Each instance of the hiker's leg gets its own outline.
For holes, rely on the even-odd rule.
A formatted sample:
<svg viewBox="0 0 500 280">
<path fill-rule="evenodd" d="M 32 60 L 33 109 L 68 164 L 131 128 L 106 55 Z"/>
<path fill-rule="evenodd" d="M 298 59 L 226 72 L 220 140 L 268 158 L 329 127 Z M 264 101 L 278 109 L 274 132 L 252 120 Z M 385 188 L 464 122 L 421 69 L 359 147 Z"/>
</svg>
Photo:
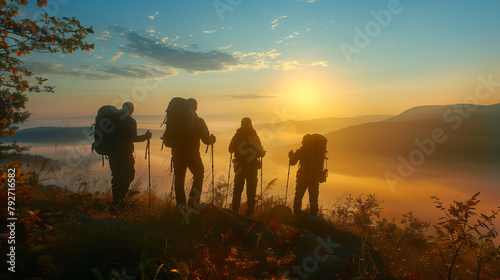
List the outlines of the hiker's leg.
<svg viewBox="0 0 500 280">
<path fill-rule="evenodd" d="M 232 205 L 232 209 L 233 211 L 238 213 L 239 211 L 241 199 L 242 192 L 244 187 L 245 179 L 245 174 L 244 170 L 240 166 L 236 168 L 236 165 L 235 168 L 235 172 L 234 187 Z"/>
<path fill-rule="evenodd" d="M 120 183 L 118 186 L 118 197 L 119 201 L 118 206 L 118 211 L 122 211 L 126 206 L 124 199 L 128 192 L 130 185 L 133 180 L 135 175 L 135 171 L 134 167 L 135 161 L 133 153 L 129 152 L 127 153 L 123 153 L 120 157 L 121 164 L 120 169 Z"/>
<path fill-rule="evenodd" d="M 311 182 L 310 186 L 308 187 L 310 204 L 310 214 L 316 216 L 318 215 L 318 206 L 319 186 L 319 182 L 315 181 L 317 182 Z"/>
<path fill-rule="evenodd" d="M 191 172 L 192 172 L 193 176 L 193 186 L 189 195 L 190 200 L 192 200 L 194 205 L 195 206 L 199 205 L 201 196 L 202 194 L 202 189 L 204 177 L 204 167 L 202 162 L 201 157 L 199 153 L 191 157 L 188 163 L 188 167 Z"/>
<path fill-rule="evenodd" d="M 186 198 L 185 195 L 184 184 L 187 166 L 185 162 L 184 158 L 183 158 L 179 156 L 173 156 L 174 176 L 174 182 L 176 198 L 177 205 L 184 204 L 185 206 L 186 202 Z"/>
<path fill-rule="evenodd" d="M 301 177 L 298 177 L 296 181 L 296 188 L 294 200 L 294 205 L 293 210 L 295 215 L 301 214 L 300 213 L 302 204 L 302 200 L 304 195 L 307 188 L 307 181 L 302 179 Z"/>
<path fill-rule="evenodd" d="M 250 166 L 252 167 L 247 168 L 246 174 L 247 188 L 246 192 L 247 196 L 247 208 L 246 215 L 249 216 L 249 217 L 253 215 L 255 207 L 255 202 L 256 194 L 258 179 L 257 180 L 258 174 L 258 170 L 254 166 Z"/>
<path fill-rule="evenodd" d="M 122 171 L 121 173 L 122 167 L 122 161 L 119 155 L 117 154 L 113 154 L 108 156 L 112 179 L 111 178 L 112 196 L 113 200 L 112 201 L 112 212 L 116 211 L 121 200 L 122 200 L 120 192 L 121 188 L 122 180 L 121 181 L 122 175 L 121 177 Z"/>
</svg>

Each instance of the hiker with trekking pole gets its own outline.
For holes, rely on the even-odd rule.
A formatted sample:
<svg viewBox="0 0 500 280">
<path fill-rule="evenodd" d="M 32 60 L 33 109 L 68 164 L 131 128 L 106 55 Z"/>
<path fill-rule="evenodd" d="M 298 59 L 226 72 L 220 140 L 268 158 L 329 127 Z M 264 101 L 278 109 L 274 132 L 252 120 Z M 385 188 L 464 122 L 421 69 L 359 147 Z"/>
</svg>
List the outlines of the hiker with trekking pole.
<svg viewBox="0 0 500 280">
<path fill-rule="evenodd" d="M 205 121 L 196 114 L 197 108 L 197 102 L 194 98 L 186 99 L 175 96 L 169 103 L 165 120 L 166 127 L 162 139 L 165 146 L 171 148 L 174 173 L 174 184 L 177 206 L 182 207 L 186 207 L 186 199 L 184 185 L 186 172 L 188 168 L 193 175 L 193 185 L 189 194 L 187 206 L 196 208 L 200 203 L 204 177 L 204 168 L 200 153 L 200 140 L 207 145 L 213 145 L 216 141 L 215 136 L 210 134 Z"/>
<path fill-rule="evenodd" d="M 147 140 L 149 145 L 149 140 L 152 135 L 149 130 L 143 135 L 137 135 L 137 124 L 132 115 L 134 111 L 134 105 L 130 102 L 125 102 L 120 110 L 113 106 L 109 105 L 103 106 L 99 109 L 94 126 L 94 142 L 91 148 L 101 155 L 108 157 L 112 176 L 111 183 L 113 198 L 111 207 L 109 208 L 109 212 L 115 215 L 122 212 L 127 208 L 124 199 L 134 178 L 135 174 L 134 163 L 135 165 L 134 150 L 134 142 L 143 142 Z"/>
<path fill-rule="evenodd" d="M 233 162 L 235 176 L 234 181 L 234 189 L 232 203 L 232 210 L 235 212 L 239 212 L 241 197 L 246 180 L 247 207 L 246 216 L 252 216 L 255 208 L 255 201 L 258 179 L 258 169 L 262 168 L 262 161 L 259 161 L 266 153 L 256 132 L 252 125 L 251 119 L 246 117 L 241 120 L 241 126 L 233 137 L 228 148 L 229 152 L 235 155 Z"/>
<path fill-rule="evenodd" d="M 306 190 L 309 192 L 310 208 L 310 214 L 316 216 L 318 215 L 318 207 L 319 183 L 327 182 L 326 181 L 328 170 L 324 168 L 324 162 L 327 160 L 326 155 L 326 148 L 327 140 L 323 135 L 317 134 L 306 134 L 303 138 L 301 147 L 296 151 L 291 150 L 288 155 L 289 157 L 289 167 L 300 162 L 296 177 L 296 189 L 293 208 L 294 215 L 300 215 L 302 204 L 302 200 Z"/>
</svg>

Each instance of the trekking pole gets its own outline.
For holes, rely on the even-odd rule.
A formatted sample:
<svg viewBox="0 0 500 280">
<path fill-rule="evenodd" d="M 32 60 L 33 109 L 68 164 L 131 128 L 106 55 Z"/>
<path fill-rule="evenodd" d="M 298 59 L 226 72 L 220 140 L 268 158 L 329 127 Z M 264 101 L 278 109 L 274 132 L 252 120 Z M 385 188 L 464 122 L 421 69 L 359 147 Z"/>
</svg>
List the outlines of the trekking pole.
<svg viewBox="0 0 500 280">
<path fill-rule="evenodd" d="M 212 204 L 215 205 L 215 195 L 214 178 L 214 146 L 212 142 L 211 147 L 211 160 L 212 178 L 212 187 L 213 193 Z M 207 144 L 207 152 L 209 146 Z M 211 134 L 211 137 L 213 137 L 213 134 Z"/>
<path fill-rule="evenodd" d="M 261 156 L 261 185 L 260 183 L 261 187 L 261 213 L 263 210 L 263 159 Z"/>
<path fill-rule="evenodd" d="M 151 191 L 151 172 L 150 153 L 150 139 L 147 139 L 147 143 L 145 157 L 146 158 L 148 159 L 148 182 L 149 202 L 149 211 L 151 211 L 151 196 L 152 198 Z M 147 133 L 149 133 L 149 130 L 147 130 Z"/>
<path fill-rule="evenodd" d="M 227 207 L 228 205 L 228 198 L 229 194 L 230 180 L 231 169 L 232 159 L 232 152 L 230 155 L 229 167 L 228 178 L 228 184 L 226 192 L 225 206 Z"/>
<path fill-rule="evenodd" d="M 292 165 L 288 164 L 288 170 L 287 181 L 286 186 L 285 201 L 285 205 L 287 205 L 287 195 L 289 183 L 290 167 Z"/>
<path fill-rule="evenodd" d="M 170 168 L 172 181 L 171 184 L 171 191 L 169 201 L 169 208 L 170 210 L 170 205 L 172 201 L 174 189 L 175 175 L 175 173 L 173 173 L 173 155 L 171 158 L 171 163 Z"/>
</svg>

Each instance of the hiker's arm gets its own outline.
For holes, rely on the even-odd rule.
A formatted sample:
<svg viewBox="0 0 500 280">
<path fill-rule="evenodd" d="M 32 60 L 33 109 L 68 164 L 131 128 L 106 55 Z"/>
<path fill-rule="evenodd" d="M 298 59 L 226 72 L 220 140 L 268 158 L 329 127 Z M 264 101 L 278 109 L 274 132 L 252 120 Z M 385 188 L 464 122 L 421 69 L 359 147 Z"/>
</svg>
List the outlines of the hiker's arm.
<svg viewBox="0 0 500 280">
<path fill-rule="evenodd" d="M 152 134 L 149 131 L 142 135 L 137 135 L 137 124 L 135 120 L 133 118 L 132 121 L 130 123 L 129 130 L 130 138 L 132 141 L 133 142 L 142 142 L 147 140 L 151 138 Z"/>
<path fill-rule="evenodd" d="M 257 136 L 256 135 L 257 147 L 256 145 L 257 151 L 257 156 L 260 157 L 264 157 L 266 153 L 266 152 L 263 146 L 259 137 Z"/>
<path fill-rule="evenodd" d="M 146 134 L 140 135 L 135 135 L 135 137 L 133 137 L 133 142 L 142 142 L 147 140 L 151 138 L 152 137 L 152 133 L 148 131 L 148 132 L 144 133 Z"/>
<path fill-rule="evenodd" d="M 209 132 L 208 128 L 204 120 L 200 118 L 199 118 L 195 121 L 198 121 L 199 125 L 198 127 L 199 131 L 200 138 L 204 144 L 209 145 L 211 145 L 215 143 L 215 136 L 211 136 Z"/>
<path fill-rule="evenodd" d="M 289 153 L 289 164 L 293 166 L 297 163 L 300 157 L 301 149 L 298 149 L 295 153 L 291 150 Z"/>
<path fill-rule="evenodd" d="M 230 153 L 234 153 L 236 149 L 236 134 L 231 140 L 230 144 L 228 148 L 228 150 Z"/>
</svg>

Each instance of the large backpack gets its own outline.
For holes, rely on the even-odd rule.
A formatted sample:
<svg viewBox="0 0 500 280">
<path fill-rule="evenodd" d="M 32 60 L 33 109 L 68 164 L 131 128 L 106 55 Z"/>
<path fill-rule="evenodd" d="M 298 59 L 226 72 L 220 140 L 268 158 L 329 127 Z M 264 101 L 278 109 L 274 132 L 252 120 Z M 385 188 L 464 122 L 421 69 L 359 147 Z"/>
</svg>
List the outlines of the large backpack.
<svg viewBox="0 0 500 280">
<path fill-rule="evenodd" d="M 304 158 L 301 163 L 302 168 L 309 170 L 311 177 L 320 182 L 326 182 L 328 171 L 325 167 L 325 162 L 327 159 L 326 155 L 327 153 L 326 146 L 327 148 L 327 138 L 320 134 L 314 134 L 310 135 L 305 135 L 303 142 L 303 147 L 305 150 Z"/>
<path fill-rule="evenodd" d="M 162 137 L 164 145 L 168 147 L 171 147 L 177 144 L 186 142 L 191 136 L 193 132 L 195 113 L 187 100 L 183 98 L 179 97 L 175 97 L 170 101 L 166 110 L 166 116 L 164 122 L 166 125 L 165 131 Z"/>
<path fill-rule="evenodd" d="M 111 105 L 107 105 L 101 107 L 98 111 L 97 115 L 95 119 L 94 130 L 94 142 L 91 149 L 101 155 L 108 155 L 114 151 L 118 146 L 119 141 L 121 141 L 123 134 L 123 122 L 124 116 L 122 111 Z"/>
</svg>

